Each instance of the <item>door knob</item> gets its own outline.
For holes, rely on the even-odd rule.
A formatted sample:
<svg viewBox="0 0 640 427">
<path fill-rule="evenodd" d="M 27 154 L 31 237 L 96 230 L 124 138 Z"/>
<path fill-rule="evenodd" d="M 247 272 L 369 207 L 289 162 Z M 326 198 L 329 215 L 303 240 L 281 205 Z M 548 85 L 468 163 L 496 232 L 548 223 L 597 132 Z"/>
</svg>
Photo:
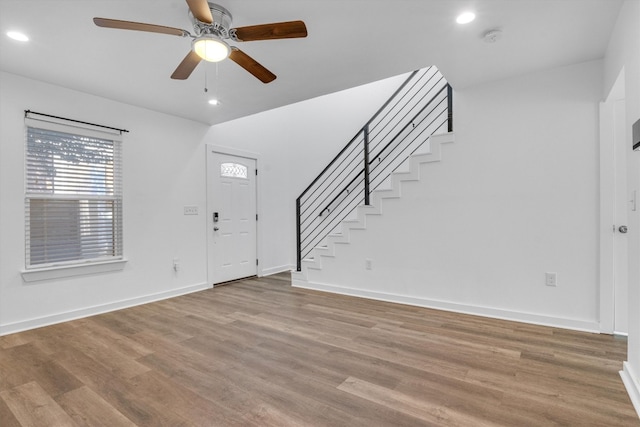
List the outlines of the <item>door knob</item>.
<svg viewBox="0 0 640 427">
<path fill-rule="evenodd" d="M 623 225 L 618 228 L 619 232 L 623 234 L 627 233 L 628 229 L 627 226 Z"/>
</svg>

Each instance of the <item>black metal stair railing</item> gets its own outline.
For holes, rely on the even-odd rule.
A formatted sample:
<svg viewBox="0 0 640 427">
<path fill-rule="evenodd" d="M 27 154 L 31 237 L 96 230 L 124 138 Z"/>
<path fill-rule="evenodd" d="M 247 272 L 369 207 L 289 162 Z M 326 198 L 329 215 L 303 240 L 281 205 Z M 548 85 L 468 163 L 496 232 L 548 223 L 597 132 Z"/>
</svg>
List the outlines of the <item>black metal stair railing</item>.
<svg viewBox="0 0 640 427">
<path fill-rule="evenodd" d="M 370 205 L 370 193 L 380 186 L 406 159 L 423 145 L 432 134 L 453 131 L 452 98 L 452 89 L 435 66 L 412 72 L 396 91 L 313 181 L 296 200 L 297 232 L 297 271 L 301 270 L 302 260 L 360 204 Z"/>
</svg>

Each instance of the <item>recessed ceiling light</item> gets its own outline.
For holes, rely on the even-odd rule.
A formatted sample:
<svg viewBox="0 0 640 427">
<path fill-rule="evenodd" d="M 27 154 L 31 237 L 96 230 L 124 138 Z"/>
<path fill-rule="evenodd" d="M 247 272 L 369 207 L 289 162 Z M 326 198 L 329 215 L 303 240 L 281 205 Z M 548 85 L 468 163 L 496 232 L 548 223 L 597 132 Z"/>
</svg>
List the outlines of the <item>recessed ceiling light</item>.
<svg viewBox="0 0 640 427">
<path fill-rule="evenodd" d="M 216 106 L 214 105 L 218 105 L 220 104 L 219 100 L 215 99 L 211 99 L 207 102 L 210 104 Z"/>
<path fill-rule="evenodd" d="M 29 40 L 28 36 L 20 32 L 14 31 L 10 31 L 6 33 L 9 38 L 10 36 L 10 38 L 18 41 L 25 42 Z"/>
<path fill-rule="evenodd" d="M 461 14 L 456 18 L 456 22 L 460 24 L 466 24 L 472 22 L 475 18 L 476 17 L 475 13 L 471 12 L 465 12 Z"/>
</svg>

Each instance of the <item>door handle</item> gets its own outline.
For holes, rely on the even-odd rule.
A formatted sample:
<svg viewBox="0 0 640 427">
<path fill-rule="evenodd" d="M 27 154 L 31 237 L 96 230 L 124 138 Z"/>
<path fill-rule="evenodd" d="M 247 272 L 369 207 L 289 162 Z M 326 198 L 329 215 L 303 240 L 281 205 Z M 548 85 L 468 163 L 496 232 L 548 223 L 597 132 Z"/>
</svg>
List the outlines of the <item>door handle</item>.
<svg viewBox="0 0 640 427">
<path fill-rule="evenodd" d="M 217 227 L 215 227 L 213 228 L 214 232 L 219 230 L 219 228 Z"/>
<path fill-rule="evenodd" d="M 627 226 L 623 225 L 618 228 L 618 231 L 623 234 L 626 234 L 628 230 Z"/>
</svg>

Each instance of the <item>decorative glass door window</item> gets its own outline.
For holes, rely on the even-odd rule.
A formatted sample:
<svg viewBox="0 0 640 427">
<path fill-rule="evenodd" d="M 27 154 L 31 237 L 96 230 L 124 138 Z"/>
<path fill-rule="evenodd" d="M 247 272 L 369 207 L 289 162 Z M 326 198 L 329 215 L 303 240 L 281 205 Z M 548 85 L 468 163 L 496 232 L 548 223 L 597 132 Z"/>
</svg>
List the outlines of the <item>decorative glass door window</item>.
<svg viewBox="0 0 640 427">
<path fill-rule="evenodd" d="M 242 164 L 234 163 L 221 163 L 221 169 L 220 173 L 222 177 L 238 178 L 243 179 L 248 179 L 248 168 Z"/>
</svg>

